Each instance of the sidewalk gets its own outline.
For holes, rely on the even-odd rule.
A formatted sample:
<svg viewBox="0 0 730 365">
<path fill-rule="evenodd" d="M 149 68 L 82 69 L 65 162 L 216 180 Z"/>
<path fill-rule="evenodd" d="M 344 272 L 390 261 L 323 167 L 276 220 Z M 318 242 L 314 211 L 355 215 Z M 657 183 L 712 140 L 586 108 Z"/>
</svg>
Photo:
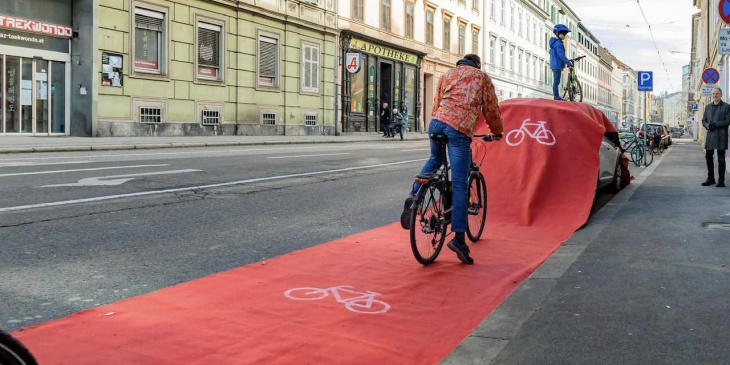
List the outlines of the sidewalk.
<svg viewBox="0 0 730 365">
<path fill-rule="evenodd" d="M 154 149 L 163 148 L 203 147 L 238 146 L 285 144 L 332 143 L 376 142 L 381 141 L 400 141 L 399 135 L 394 138 L 383 138 L 381 133 L 359 133 L 336 136 L 319 135 L 307 136 L 233 136 L 159 137 L 114 137 L 20 136 L 0 136 L 0 153 L 61 152 L 102 150 Z M 428 138 L 426 133 L 408 132 L 405 140 L 424 140 Z"/>
<path fill-rule="evenodd" d="M 730 303 L 727 299 L 730 287 L 730 188 L 700 187 L 706 176 L 704 152 L 698 143 L 690 140 L 675 140 L 674 145 L 645 170 L 630 166 L 636 179 L 591 219 L 589 223 L 562 246 L 473 331 L 442 363 L 449 364 L 730 364 Z"/>
</svg>

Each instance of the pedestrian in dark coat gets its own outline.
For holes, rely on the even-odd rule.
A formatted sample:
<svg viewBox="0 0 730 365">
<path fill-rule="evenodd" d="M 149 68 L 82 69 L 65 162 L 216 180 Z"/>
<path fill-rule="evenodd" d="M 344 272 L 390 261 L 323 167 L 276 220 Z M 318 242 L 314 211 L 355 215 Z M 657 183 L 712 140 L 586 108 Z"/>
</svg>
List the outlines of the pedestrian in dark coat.
<svg viewBox="0 0 730 365">
<path fill-rule="evenodd" d="M 381 121 L 381 127 L 384 133 L 383 137 L 394 137 L 394 133 L 392 119 L 392 112 L 387 103 L 383 103 L 383 106 L 381 110 L 380 123 Z"/>
<path fill-rule="evenodd" d="M 708 171 L 708 179 L 701 185 L 706 186 L 715 185 L 718 187 L 725 187 L 725 179 L 726 165 L 725 156 L 728 145 L 728 128 L 730 125 L 730 105 L 722 101 L 722 90 L 719 88 L 714 88 L 712 92 L 712 103 L 706 106 L 702 120 L 702 125 L 707 129 L 707 133 L 705 141 L 706 156 L 706 160 Z M 713 154 L 717 149 L 718 161 L 718 178 L 715 182 Z"/>
</svg>

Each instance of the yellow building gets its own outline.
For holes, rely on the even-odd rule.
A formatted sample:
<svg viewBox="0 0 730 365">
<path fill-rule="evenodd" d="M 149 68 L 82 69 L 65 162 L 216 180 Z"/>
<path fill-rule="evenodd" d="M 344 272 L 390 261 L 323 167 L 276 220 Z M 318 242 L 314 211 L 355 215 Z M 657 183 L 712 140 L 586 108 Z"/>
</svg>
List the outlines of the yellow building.
<svg viewBox="0 0 730 365">
<path fill-rule="evenodd" d="M 275 0 L 223 1 L 201 0 L 153 1 L 131 0 L 101 0 L 99 11 L 98 61 L 99 65 L 97 136 L 136 135 L 207 135 L 215 133 L 242 135 L 308 135 L 334 132 L 334 93 L 335 11 L 333 1 L 279 1 Z M 121 57 L 121 69 L 114 65 Z M 116 79 L 118 69 L 123 77 Z"/>
<path fill-rule="evenodd" d="M 67 2 L 44 0 L 30 2 L 18 0 L 5 0 L 0 8 L 0 32 L 9 34 L 0 43 L 0 69 L 9 71 L 0 78 L 3 122 L 2 134 L 64 134 L 93 136 L 234 135 L 299 135 L 335 133 L 335 71 L 336 13 L 334 0 L 74 0 Z"/>
</svg>

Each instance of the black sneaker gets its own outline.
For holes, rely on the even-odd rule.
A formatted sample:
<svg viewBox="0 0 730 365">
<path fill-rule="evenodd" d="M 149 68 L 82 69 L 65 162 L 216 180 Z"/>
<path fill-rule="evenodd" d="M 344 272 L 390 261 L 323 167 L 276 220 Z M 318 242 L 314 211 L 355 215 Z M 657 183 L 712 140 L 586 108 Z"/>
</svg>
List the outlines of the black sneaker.
<svg viewBox="0 0 730 365">
<path fill-rule="evenodd" d="M 470 265 L 474 263 L 474 260 L 469 256 L 470 250 L 465 242 L 460 242 L 460 240 L 456 238 L 452 239 L 447 245 L 450 249 L 456 253 L 459 260 L 463 263 Z"/>
<path fill-rule="evenodd" d="M 409 196 L 405 201 L 403 211 L 401 215 L 401 225 L 403 229 L 408 230 L 410 229 L 410 225 L 411 207 L 413 203 L 413 198 Z"/>
<path fill-rule="evenodd" d="M 716 187 L 725 187 L 725 185 L 724 181 L 719 181 L 716 185 Z"/>
<path fill-rule="evenodd" d="M 700 185 L 705 186 L 709 186 L 717 184 L 715 183 L 717 182 L 713 179 L 709 179 L 707 180 Z"/>
</svg>

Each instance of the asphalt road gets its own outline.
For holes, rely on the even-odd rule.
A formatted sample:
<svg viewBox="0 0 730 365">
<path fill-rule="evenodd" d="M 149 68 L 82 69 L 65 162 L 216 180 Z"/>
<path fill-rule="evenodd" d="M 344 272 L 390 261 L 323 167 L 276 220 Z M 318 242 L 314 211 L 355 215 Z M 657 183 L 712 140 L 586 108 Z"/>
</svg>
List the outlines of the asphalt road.
<svg viewBox="0 0 730 365">
<path fill-rule="evenodd" d="M 5 155 L 0 158 L 0 328 L 13 330 L 106 304 L 350 235 L 397 221 L 412 178 L 428 156 L 428 141 L 407 142 L 204 148 L 172 150 L 91 152 Z"/>
</svg>

